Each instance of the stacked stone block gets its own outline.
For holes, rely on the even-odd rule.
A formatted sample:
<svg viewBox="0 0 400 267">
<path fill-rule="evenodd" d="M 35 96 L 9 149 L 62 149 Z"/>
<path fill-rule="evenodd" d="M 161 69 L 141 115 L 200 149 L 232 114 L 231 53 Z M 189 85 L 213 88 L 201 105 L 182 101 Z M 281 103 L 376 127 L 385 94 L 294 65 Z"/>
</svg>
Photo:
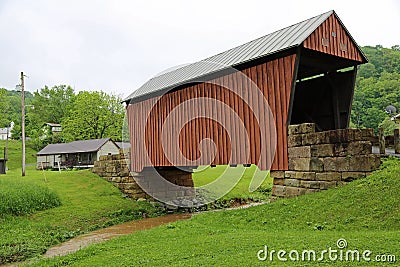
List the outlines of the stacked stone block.
<svg viewBox="0 0 400 267">
<path fill-rule="evenodd" d="M 365 177 L 371 172 L 377 169 L 381 162 L 379 155 L 372 154 L 372 145 L 371 141 L 374 136 L 373 129 L 344 129 L 320 132 L 315 132 L 315 124 L 311 123 L 296 125 L 291 125 L 288 129 L 288 150 L 289 166 L 288 170 L 282 171 L 271 171 L 270 175 L 274 178 L 274 182 L 271 201 L 280 198 L 293 197 L 310 193 L 316 192 L 347 183 L 353 180 Z"/>
<path fill-rule="evenodd" d="M 106 155 L 100 156 L 99 161 L 95 161 L 92 171 L 113 184 L 129 197 L 134 199 L 145 198 L 149 198 L 147 194 L 143 191 L 135 181 L 132 175 L 129 171 L 128 166 L 129 159 L 126 155 L 122 149 L 120 149 L 120 153 L 117 155 Z"/>
<path fill-rule="evenodd" d="M 195 193 L 191 170 L 187 169 L 183 169 L 176 167 L 170 166 L 168 167 L 159 167 L 155 168 L 149 167 L 145 167 L 141 173 L 134 174 L 137 182 L 145 187 L 147 192 L 157 199 L 161 199 L 165 201 L 170 205 L 180 206 L 182 201 L 186 201 L 193 198 Z"/>
<path fill-rule="evenodd" d="M 155 169 L 158 174 L 173 184 L 188 187 L 187 190 L 181 190 L 178 192 L 173 192 L 170 187 L 163 185 L 157 185 L 157 178 L 153 168 L 144 168 L 142 172 L 130 172 L 128 167 L 129 161 L 128 152 L 121 150 L 118 155 L 105 155 L 100 157 L 99 161 L 95 161 L 92 171 L 113 184 L 129 197 L 135 199 L 144 198 L 153 200 L 138 184 L 136 181 L 140 181 L 140 184 L 147 183 L 146 189 L 150 185 L 150 190 L 154 190 L 154 192 L 150 192 L 151 195 L 173 198 L 178 197 L 193 196 L 194 192 L 194 186 L 191 172 L 172 167 L 158 167 Z"/>
</svg>

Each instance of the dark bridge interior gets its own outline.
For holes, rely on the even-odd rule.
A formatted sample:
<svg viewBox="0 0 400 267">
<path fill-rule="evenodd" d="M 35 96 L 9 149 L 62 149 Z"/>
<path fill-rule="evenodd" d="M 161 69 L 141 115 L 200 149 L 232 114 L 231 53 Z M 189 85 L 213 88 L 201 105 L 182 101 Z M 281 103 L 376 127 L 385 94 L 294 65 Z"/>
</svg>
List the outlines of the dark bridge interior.
<svg viewBox="0 0 400 267">
<path fill-rule="evenodd" d="M 293 108 L 290 117 L 290 124 L 299 124 L 308 122 L 315 123 L 318 131 L 322 131 L 347 128 L 349 124 L 351 106 L 354 90 L 355 80 L 357 68 L 356 67 L 357 63 L 350 60 L 303 49 L 300 59 L 298 74 L 294 93 Z"/>
</svg>

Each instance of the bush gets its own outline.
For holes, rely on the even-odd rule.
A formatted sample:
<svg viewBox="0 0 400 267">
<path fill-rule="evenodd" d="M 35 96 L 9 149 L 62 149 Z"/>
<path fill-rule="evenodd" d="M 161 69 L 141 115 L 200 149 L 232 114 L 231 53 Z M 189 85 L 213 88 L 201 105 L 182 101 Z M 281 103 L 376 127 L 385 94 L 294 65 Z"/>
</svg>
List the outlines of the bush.
<svg viewBox="0 0 400 267">
<path fill-rule="evenodd" d="M 11 215 L 16 215 L 16 216 L 33 213 L 37 211 L 43 210 L 59 206 L 62 204 L 57 194 L 46 187 L 31 183 L 25 182 L 17 181 L 0 180 L 0 216 Z"/>
</svg>

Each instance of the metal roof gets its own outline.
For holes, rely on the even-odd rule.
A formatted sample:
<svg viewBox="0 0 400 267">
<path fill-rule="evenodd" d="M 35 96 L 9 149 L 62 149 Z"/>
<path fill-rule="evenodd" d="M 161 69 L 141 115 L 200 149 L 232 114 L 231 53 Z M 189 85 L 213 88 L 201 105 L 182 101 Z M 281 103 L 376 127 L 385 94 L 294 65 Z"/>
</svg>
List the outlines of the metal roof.
<svg viewBox="0 0 400 267">
<path fill-rule="evenodd" d="M 130 142 L 115 142 L 115 143 L 119 148 L 123 148 L 127 149 L 125 148 L 130 148 L 131 146 Z"/>
<path fill-rule="evenodd" d="M 64 154 L 80 153 L 89 152 L 95 152 L 99 150 L 104 144 L 110 140 L 112 139 L 108 138 L 104 138 L 102 139 L 97 139 L 87 140 L 75 141 L 68 143 L 49 144 L 47 146 L 37 153 L 37 155 L 43 155 Z"/>
<path fill-rule="evenodd" d="M 61 124 L 55 123 L 45 123 L 45 125 L 47 125 L 51 127 L 61 127 Z"/>
<path fill-rule="evenodd" d="M 239 46 L 205 59 L 156 76 L 152 78 L 131 94 L 123 101 L 127 101 L 145 96 L 159 91 L 168 90 L 178 86 L 200 78 L 223 70 L 232 67 L 291 48 L 301 45 L 330 15 L 334 14 L 333 10 L 306 20 L 264 36 Z"/>
</svg>

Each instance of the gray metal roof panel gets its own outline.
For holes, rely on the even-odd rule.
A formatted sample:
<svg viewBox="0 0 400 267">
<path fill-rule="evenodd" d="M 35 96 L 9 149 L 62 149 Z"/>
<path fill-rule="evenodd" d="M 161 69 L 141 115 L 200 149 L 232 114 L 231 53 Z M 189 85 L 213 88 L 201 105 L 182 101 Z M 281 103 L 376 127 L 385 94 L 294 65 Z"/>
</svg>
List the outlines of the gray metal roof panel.
<svg viewBox="0 0 400 267">
<path fill-rule="evenodd" d="M 37 155 L 43 155 L 64 154 L 75 153 L 94 152 L 98 151 L 106 142 L 110 140 L 110 138 L 105 138 L 101 139 L 97 139 L 87 140 L 75 141 L 68 143 L 50 144 L 37 153 Z"/>
<path fill-rule="evenodd" d="M 62 124 L 52 123 L 46 123 L 44 124 L 52 127 L 60 127 L 61 125 Z"/>
<path fill-rule="evenodd" d="M 192 63 L 157 76 L 152 78 L 131 94 L 123 101 L 127 101 L 160 91 L 170 89 L 189 82 L 201 77 L 221 71 L 228 67 L 232 67 L 266 56 L 294 47 L 301 45 L 309 35 L 331 15 L 335 12 L 333 10 L 328 12 L 266 35 L 244 44 L 207 58 L 198 62 Z"/>
</svg>

